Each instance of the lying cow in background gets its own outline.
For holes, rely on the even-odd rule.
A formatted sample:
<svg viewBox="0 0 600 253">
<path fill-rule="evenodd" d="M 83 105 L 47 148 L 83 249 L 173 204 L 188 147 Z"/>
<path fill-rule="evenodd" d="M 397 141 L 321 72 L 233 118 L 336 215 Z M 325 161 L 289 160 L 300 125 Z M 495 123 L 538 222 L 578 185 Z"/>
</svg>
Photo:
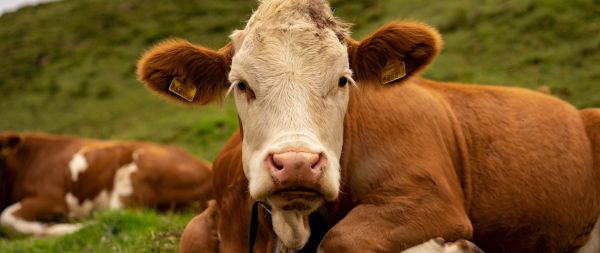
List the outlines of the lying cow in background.
<svg viewBox="0 0 600 253">
<path fill-rule="evenodd" d="M 8 132 L 0 134 L 0 147 L 2 152 L 0 156 L 0 226 L 9 235 L 19 234 L 39 236 L 51 236 L 67 234 L 78 230 L 82 225 L 66 223 L 70 218 L 80 218 L 88 216 L 95 210 L 117 209 L 125 207 L 138 207 L 147 206 L 160 208 L 185 207 L 197 203 L 204 206 L 206 201 L 213 198 L 211 171 L 208 163 L 199 160 L 181 148 L 173 146 L 162 146 L 146 142 L 105 141 L 41 134 Z"/>
<path fill-rule="evenodd" d="M 600 213 L 600 109 L 579 110 L 561 100 L 538 92 L 521 89 L 436 82 L 420 78 L 417 74 L 438 55 L 441 47 L 440 34 L 434 29 L 418 22 L 392 22 L 361 41 L 350 39 L 347 25 L 337 20 L 324 0 L 262 0 L 244 29 L 232 33 L 230 44 L 216 52 L 178 39 L 163 42 L 145 54 L 138 64 L 139 79 L 153 91 L 175 100 L 200 104 L 220 99 L 228 92 L 233 94 L 240 122 L 240 131 L 233 136 L 215 161 L 213 167 L 216 203 L 188 224 L 181 243 L 183 252 L 248 252 L 251 208 L 255 200 L 263 201 L 265 207 L 258 206 L 258 230 L 253 249 L 257 252 L 274 252 L 281 248 L 306 252 L 472 252 L 478 249 L 464 240 L 470 240 L 487 252 L 600 252 L 593 245 L 600 240 L 600 231 L 592 232 Z M 459 244 L 441 244 L 438 238 Z"/>
</svg>

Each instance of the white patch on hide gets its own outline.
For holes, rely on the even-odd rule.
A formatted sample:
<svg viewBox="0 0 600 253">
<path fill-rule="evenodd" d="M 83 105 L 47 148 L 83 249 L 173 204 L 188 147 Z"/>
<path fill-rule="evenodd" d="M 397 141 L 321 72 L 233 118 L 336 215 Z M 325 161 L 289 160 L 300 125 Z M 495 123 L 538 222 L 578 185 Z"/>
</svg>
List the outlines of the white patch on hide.
<svg viewBox="0 0 600 253">
<path fill-rule="evenodd" d="M 21 203 L 18 202 L 10 206 L 5 209 L 0 216 L 0 225 L 1 225 L 11 231 L 20 234 L 39 236 L 56 236 L 63 235 L 75 232 L 81 228 L 81 224 L 53 224 L 51 225 L 39 222 L 31 221 L 24 220 L 15 216 L 14 213 L 18 211 L 21 207 Z"/>
<path fill-rule="evenodd" d="M 65 201 L 69 209 L 69 218 L 82 218 L 89 217 L 93 211 L 107 210 L 109 206 L 109 195 L 106 190 L 102 190 L 93 200 L 85 199 L 81 204 L 78 198 L 71 193 L 67 193 L 65 197 Z"/>
<path fill-rule="evenodd" d="M 63 224 L 58 224 L 48 225 L 45 232 L 44 236 L 59 236 L 68 234 L 73 233 L 77 231 L 83 227 L 82 225 L 78 223 L 74 224 L 62 223 Z"/>
<path fill-rule="evenodd" d="M 75 153 L 73 157 L 69 163 L 69 167 L 72 179 L 72 181 L 77 181 L 79 173 L 81 173 L 85 171 L 88 167 L 88 165 L 86 159 L 85 160 L 83 149 L 76 153 Z"/>
<path fill-rule="evenodd" d="M 10 206 L 5 209 L 0 216 L 0 223 L 2 226 L 11 228 L 20 233 L 27 234 L 40 234 L 43 230 L 43 224 L 36 222 L 32 222 L 26 221 L 18 218 L 13 214 L 21 208 L 21 204 L 22 203 L 18 202 Z"/>
<path fill-rule="evenodd" d="M 108 210 L 110 206 L 110 195 L 108 191 L 106 190 L 102 190 L 94 199 L 95 209 L 98 210 Z"/>
<path fill-rule="evenodd" d="M 131 179 L 131 174 L 135 172 L 139 169 L 135 163 L 131 163 L 126 165 L 125 165 L 117 170 L 115 174 L 114 180 L 113 187 L 110 200 L 110 209 L 119 209 L 123 207 L 123 202 L 122 204 L 121 198 L 129 196 L 133 193 L 133 187 Z"/>
<path fill-rule="evenodd" d="M 78 199 L 71 193 L 67 193 L 65 197 L 65 201 L 67 204 L 69 211 L 69 217 L 72 218 L 79 218 L 88 217 L 91 213 L 94 207 L 92 201 L 86 199 L 83 203 L 80 204 Z"/>
</svg>

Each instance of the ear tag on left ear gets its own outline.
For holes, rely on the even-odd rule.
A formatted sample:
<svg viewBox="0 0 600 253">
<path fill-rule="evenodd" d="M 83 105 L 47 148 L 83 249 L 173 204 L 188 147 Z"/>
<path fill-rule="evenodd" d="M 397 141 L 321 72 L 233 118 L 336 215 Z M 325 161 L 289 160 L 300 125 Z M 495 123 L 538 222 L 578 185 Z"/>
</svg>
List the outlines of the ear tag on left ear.
<svg viewBox="0 0 600 253">
<path fill-rule="evenodd" d="M 187 85 L 181 82 L 178 77 L 174 77 L 171 82 L 169 88 L 170 91 L 184 99 L 188 101 L 188 102 L 192 102 L 195 95 L 197 91 L 197 88 L 193 85 Z"/>
<path fill-rule="evenodd" d="M 382 70 L 381 75 L 381 82 L 385 85 L 391 83 L 400 79 L 406 76 L 406 70 L 405 63 L 402 61 L 398 59 L 390 59 Z"/>
</svg>

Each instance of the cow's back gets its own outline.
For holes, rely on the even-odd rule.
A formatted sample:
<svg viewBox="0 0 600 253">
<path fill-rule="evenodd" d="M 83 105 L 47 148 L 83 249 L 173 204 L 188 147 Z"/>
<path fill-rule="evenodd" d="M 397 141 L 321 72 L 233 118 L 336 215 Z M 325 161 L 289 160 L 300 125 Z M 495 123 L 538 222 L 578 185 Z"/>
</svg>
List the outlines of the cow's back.
<svg viewBox="0 0 600 253">
<path fill-rule="evenodd" d="M 558 99 L 536 92 L 520 89 L 436 83 L 431 81 L 419 80 L 422 86 L 444 97 L 461 126 L 462 133 L 466 142 L 468 161 L 465 165 L 470 173 L 470 215 L 474 228 L 474 240 L 487 252 L 567 252 L 583 244 L 598 215 L 600 207 L 598 189 L 600 183 L 598 172 L 592 168 L 592 151 L 579 112 L 572 106 Z"/>
<path fill-rule="evenodd" d="M 214 198 L 212 180 L 212 175 L 210 165 L 206 162 L 195 157 L 191 154 L 179 147 L 173 146 L 166 146 L 149 143 L 139 142 L 133 144 L 134 148 L 132 153 L 139 171 L 131 176 L 132 187 L 136 190 L 129 199 L 130 205 L 135 206 L 139 205 L 144 206 L 155 206 L 161 208 L 166 208 L 179 207 L 184 208 L 193 206 L 195 202 L 201 204 L 201 208 L 204 208 L 205 203 L 210 199 Z"/>
</svg>

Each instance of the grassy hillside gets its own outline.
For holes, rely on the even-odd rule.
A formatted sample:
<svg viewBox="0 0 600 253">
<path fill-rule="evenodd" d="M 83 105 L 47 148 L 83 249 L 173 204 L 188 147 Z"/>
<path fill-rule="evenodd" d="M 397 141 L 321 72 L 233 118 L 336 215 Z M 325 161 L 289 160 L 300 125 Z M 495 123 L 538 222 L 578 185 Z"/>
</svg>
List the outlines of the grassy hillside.
<svg viewBox="0 0 600 253">
<path fill-rule="evenodd" d="M 136 62 L 142 52 L 156 42 L 169 37 L 181 37 L 196 43 L 215 48 L 224 45 L 232 29 L 241 28 L 257 2 L 246 0 L 174 0 L 170 1 L 148 0 L 65 0 L 28 8 L 0 16 L 0 130 L 38 131 L 101 138 L 140 139 L 181 145 L 201 157 L 212 160 L 226 139 L 237 126 L 236 114 L 229 100 L 222 106 L 187 108 L 171 104 L 145 90 L 135 79 Z M 600 106 L 600 0 L 474 0 L 452 1 L 422 0 L 331 0 L 337 14 L 355 24 L 355 38 L 361 38 L 392 19 L 407 18 L 421 20 L 438 28 L 445 38 L 445 48 L 442 54 L 423 75 L 439 80 L 520 86 L 532 88 L 548 85 L 555 94 L 581 107 Z M 142 220 L 151 219 L 149 223 L 142 221 L 130 225 L 110 221 L 123 218 L 122 214 L 106 215 L 90 231 L 112 225 L 123 233 L 109 234 L 117 248 L 107 249 L 103 240 L 107 235 L 103 232 L 83 232 L 63 239 L 0 241 L 0 249 L 18 252 L 96 252 L 109 252 L 172 251 L 172 249 L 155 250 L 152 234 L 179 230 L 189 217 L 161 216 L 148 212 L 140 214 Z M 128 213 L 125 219 L 133 219 L 136 214 Z"/>
<path fill-rule="evenodd" d="M 169 1 L 71 0 L 30 7 L 0 16 L 0 130 L 26 130 L 104 138 L 143 139 L 165 143 L 177 143 L 210 160 L 214 157 L 224 140 L 236 127 L 235 113 L 230 104 L 200 108 L 186 108 L 168 103 L 144 90 L 135 79 L 135 64 L 141 53 L 156 42 L 168 37 L 180 37 L 214 48 L 224 45 L 232 29 L 241 27 L 257 3 L 246 0 L 208 1 Z M 375 30 L 378 26 L 396 18 L 410 18 L 424 21 L 439 28 L 445 39 L 445 50 L 425 75 L 435 79 L 479 83 L 517 85 L 526 87 L 549 86 L 558 95 L 581 107 L 600 105 L 600 2 L 590 0 L 578 0 L 566 2 L 558 0 L 417 1 L 413 0 L 359 1 L 334 0 L 332 4 L 337 14 L 356 24 L 355 37 L 360 38 Z"/>
</svg>

